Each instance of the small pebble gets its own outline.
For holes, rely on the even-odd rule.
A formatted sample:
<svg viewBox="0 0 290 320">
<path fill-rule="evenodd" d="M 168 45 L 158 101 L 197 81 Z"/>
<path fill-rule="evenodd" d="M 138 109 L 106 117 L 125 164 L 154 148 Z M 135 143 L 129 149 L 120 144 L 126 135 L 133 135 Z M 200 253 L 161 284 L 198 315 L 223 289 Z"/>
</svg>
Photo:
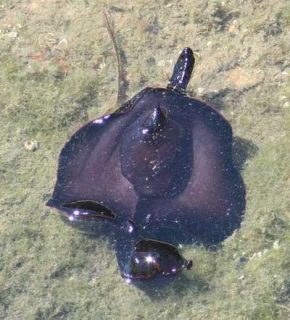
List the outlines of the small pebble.
<svg viewBox="0 0 290 320">
<path fill-rule="evenodd" d="M 273 244 L 273 248 L 276 250 L 278 250 L 280 247 L 279 240 L 275 240 Z"/>
<path fill-rule="evenodd" d="M 38 142 L 33 140 L 28 140 L 30 141 L 26 141 L 24 144 L 24 148 L 29 151 L 35 151 L 39 148 L 39 144 Z"/>
<path fill-rule="evenodd" d="M 196 94 L 200 96 L 204 94 L 205 90 L 205 88 L 199 87 L 198 87 L 196 91 L 198 93 Z"/>
<path fill-rule="evenodd" d="M 18 36 L 18 32 L 16 31 L 12 31 L 7 34 L 10 39 L 15 40 Z"/>
</svg>

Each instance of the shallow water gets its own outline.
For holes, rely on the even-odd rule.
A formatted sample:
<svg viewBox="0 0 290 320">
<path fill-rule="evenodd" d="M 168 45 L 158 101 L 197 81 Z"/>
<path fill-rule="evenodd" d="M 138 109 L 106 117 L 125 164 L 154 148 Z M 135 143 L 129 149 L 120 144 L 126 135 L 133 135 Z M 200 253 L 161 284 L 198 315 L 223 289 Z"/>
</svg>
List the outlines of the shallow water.
<svg viewBox="0 0 290 320">
<path fill-rule="evenodd" d="M 0 159 L 0 319 L 7 319 L 263 319 L 286 319 L 290 317 L 289 276 L 290 254 L 290 205 L 289 200 L 290 178 L 290 115 L 289 46 L 290 7 L 288 1 L 229 1 L 224 3 L 211 1 L 138 1 L 122 3 L 115 1 L 80 1 L 62 2 L 52 1 L 0 1 L 0 128 L 1 132 Z M 125 68 L 128 82 L 127 97 L 131 96 L 146 86 L 165 86 L 171 74 L 173 64 L 184 46 L 190 46 L 200 54 L 188 89 L 189 94 L 213 105 L 231 122 L 235 137 L 235 159 L 247 187 L 247 207 L 242 227 L 214 250 L 192 245 L 185 246 L 181 253 L 187 258 L 193 259 L 193 269 L 183 273 L 166 287 L 147 290 L 126 284 L 120 277 L 112 242 L 107 237 L 95 236 L 102 230 L 92 230 L 89 236 L 65 224 L 57 212 L 44 206 L 54 187 L 58 155 L 64 143 L 75 130 L 88 121 L 116 109 L 117 65 L 112 43 L 105 27 L 102 12 L 104 6 L 109 10 L 118 42 L 127 57 Z"/>
</svg>

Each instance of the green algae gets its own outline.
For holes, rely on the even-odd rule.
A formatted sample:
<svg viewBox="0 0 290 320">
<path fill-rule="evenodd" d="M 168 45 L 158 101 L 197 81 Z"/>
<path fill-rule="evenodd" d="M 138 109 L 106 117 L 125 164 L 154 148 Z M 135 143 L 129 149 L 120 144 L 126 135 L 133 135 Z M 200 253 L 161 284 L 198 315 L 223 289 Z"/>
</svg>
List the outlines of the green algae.
<svg viewBox="0 0 290 320">
<path fill-rule="evenodd" d="M 137 1 L 133 3 L 78 1 L 52 1 L 0 1 L 0 126 L 1 134 L 0 159 L 0 319 L 207 319 L 286 319 L 290 317 L 289 279 L 290 257 L 290 205 L 289 200 L 290 178 L 290 132 L 289 31 L 289 4 L 285 1 L 246 1 L 243 5 L 233 0 L 226 3 L 209 1 L 184 2 L 164 1 Z M 235 147 L 237 160 L 247 187 L 247 209 L 241 228 L 214 250 L 187 245 L 183 251 L 184 256 L 193 259 L 193 268 L 162 290 L 157 289 L 150 296 L 138 288 L 125 284 L 120 277 L 113 248 L 108 239 L 100 237 L 89 237 L 65 224 L 56 212 L 45 207 L 54 185 L 58 154 L 65 141 L 76 129 L 89 120 L 115 108 L 117 70 L 113 48 L 102 19 L 103 5 L 110 11 L 116 32 L 117 39 L 127 56 L 126 72 L 129 83 L 128 97 L 147 85 L 165 85 L 179 51 L 186 46 L 191 46 L 201 54 L 189 89 L 191 93 L 217 106 L 230 121 L 239 142 Z M 28 140 L 36 140 L 40 147 L 34 152 L 26 150 L 24 146 Z"/>
</svg>

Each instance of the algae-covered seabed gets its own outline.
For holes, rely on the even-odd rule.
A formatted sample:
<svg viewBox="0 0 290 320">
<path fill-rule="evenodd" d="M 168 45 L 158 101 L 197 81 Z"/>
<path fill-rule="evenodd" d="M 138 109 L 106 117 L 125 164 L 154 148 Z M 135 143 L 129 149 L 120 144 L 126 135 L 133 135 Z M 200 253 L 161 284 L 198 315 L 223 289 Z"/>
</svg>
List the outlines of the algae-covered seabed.
<svg viewBox="0 0 290 320">
<path fill-rule="evenodd" d="M 142 1 L 62 1 L 50 0 L 16 1 L 0 1 L 0 182 L 0 319 L 247 319 L 290 319 L 290 104 L 289 62 L 290 42 L 290 5 L 288 1 L 174 1 L 166 0 Z M 242 227 L 213 251 L 192 245 L 184 248 L 183 256 L 193 259 L 193 268 L 167 287 L 150 295 L 131 285 L 126 284 L 120 277 L 113 247 L 108 238 L 87 236 L 64 223 L 58 213 L 44 206 L 54 187 L 59 152 L 70 135 L 84 123 L 114 109 L 117 86 L 117 66 L 112 44 L 105 27 L 102 11 L 104 6 L 109 10 L 118 42 L 127 56 L 126 71 L 129 84 L 127 95 L 131 96 L 145 86 L 165 86 L 172 69 L 172 64 L 183 47 L 190 46 L 200 54 L 189 88 L 189 93 L 216 106 L 232 124 L 236 138 L 235 157 L 247 187 L 247 208 Z"/>
</svg>

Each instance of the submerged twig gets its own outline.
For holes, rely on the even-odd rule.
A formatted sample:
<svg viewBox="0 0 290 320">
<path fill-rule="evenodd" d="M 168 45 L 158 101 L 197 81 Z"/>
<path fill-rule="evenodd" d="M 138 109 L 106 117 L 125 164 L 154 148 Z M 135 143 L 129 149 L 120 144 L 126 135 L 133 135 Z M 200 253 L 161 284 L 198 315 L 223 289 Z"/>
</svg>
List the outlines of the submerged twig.
<svg viewBox="0 0 290 320">
<path fill-rule="evenodd" d="M 126 79 L 126 73 L 123 67 L 123 66 L 126 62 L 126 58 L 124 53 L 120 47 L 117 43 L 114 31 L 111 23 L 110 18 L 109 12 L 105 9 L 104 8 L 103 13 L 104 17 L 106 26 L 106 28 L 112 41 L 116 58 L 118 67 L 117 84 L 118 88 L 117 89 L 116 108 L 120 107 L 125 101 L 126 99 L 126 92 L 128 85 L 128 83 Z"/>
</svg>

